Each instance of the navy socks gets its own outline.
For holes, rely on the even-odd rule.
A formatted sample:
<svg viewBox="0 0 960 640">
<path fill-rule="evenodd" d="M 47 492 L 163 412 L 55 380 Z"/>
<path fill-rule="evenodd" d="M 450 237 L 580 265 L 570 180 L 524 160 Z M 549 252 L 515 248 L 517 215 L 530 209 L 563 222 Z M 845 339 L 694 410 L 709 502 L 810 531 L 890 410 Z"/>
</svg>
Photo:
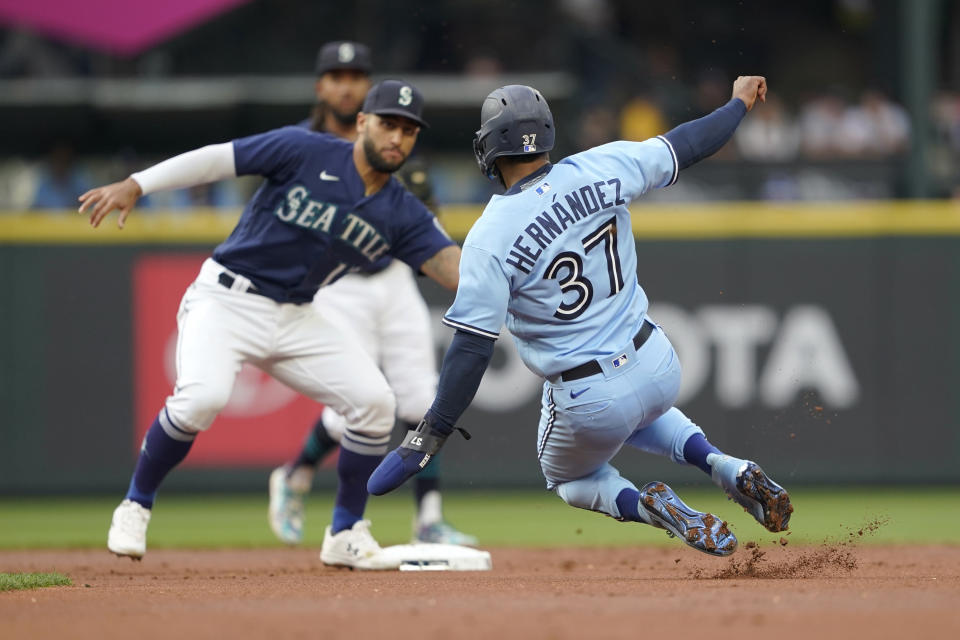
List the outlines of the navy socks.
<svg viewBox="0 0 960 640">
<path fill-rule="evenodd" d="M 355 523 L 363 518 L 366 503 L 369 495 L 367 489 L 367 481 L 374 470 L 383 459 L 384 455 L 365 455 L 341 448 L 338 460 L 337 470 L 339 478 L 339 483 L 333 512 L 332 533 L 335 534 L 343 530 L 351 528 Z"/>
<path fill-rule="evenodd" d="M 640 516 L 639 509 L 639 501 L 640 495 L 638 490 L 630 488 L 624 488 L 618 495 L 616 499 L 616 503 L 622 519 L 635 522 L 648 522 Z"/>
<path fill-rule="evenodd" d="M 696 433 L 688 439 L 684 445 L 683 452 L 684 459 L 689 463 L 698 467 L 710 476 L 712 468 L 707 461 L 707 455 L 712 454 L 723 455 L 721 451 L 708 442 L 702 434 Z"/>
<path fill-rule="evenodd" d="M 193 443 L 193 436 L 188 440 L 179 440 L 169 437 L 159 422 L 159 418 L 155 418 L 144 439 L 136 466 L 125 498 L 138 503 L 148 509 L 152 508 L 158 488 L 165 476 L 186 457 Z"/>
</svg>

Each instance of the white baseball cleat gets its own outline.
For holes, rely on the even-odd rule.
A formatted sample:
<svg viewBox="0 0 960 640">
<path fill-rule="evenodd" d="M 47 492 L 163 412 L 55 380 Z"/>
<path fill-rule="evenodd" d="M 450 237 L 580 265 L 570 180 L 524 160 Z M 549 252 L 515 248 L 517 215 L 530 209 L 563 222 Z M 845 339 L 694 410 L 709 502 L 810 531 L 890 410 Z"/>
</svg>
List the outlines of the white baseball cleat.
<svg viewBox="0 0 960 640">
<path fill-rule="evenodd" d="M 107 545 L 109 550 L 119 556 L 140 560 L 146 553 L 146 534 L 152 511 L 129 499 L 125 499 L 114 511 L 111 526 L 109 530 Z"/>
<path fill-rule="evenodd" d="M 269 496 L 268 519 L 272 530 L 277 537 L 286 544 L 295 545 L 302 542 L 305 513 L 304 499 L 309 490 L 309 484 L 305 487 L 299 486 L 289 478 L 289 469 L 286 465 L 272 471 L 269 480 Z"/>
<path fill-rule="evenodd" d="M 370 533 L 370 520 L 360 520 L 355 523 L 351 529 L 346 529 L 336 534 L 331 534 L 331 527 L 327 525 L 320 554 L 320 558 L 324 564 L 349 567 L 354 569 L 375 570 L 395 570 L 399 568 L 400 559 L 387 557 L 383 554 L 383 550 Z"/>
</svg>

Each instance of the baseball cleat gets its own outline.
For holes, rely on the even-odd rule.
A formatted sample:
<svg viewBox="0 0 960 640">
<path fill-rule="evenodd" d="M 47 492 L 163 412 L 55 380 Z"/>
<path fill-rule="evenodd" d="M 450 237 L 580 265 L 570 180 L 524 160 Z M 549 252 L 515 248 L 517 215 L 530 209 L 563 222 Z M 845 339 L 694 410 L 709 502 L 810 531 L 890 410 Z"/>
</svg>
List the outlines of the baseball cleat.
<svg viewBox="0 0 960 640">
<path fill-rule="evenodd" d="M 124 499 L 114 511 L 108 537 L 107 545 L 109 550 L 120 557 L 129 557 L 134 560 L 141 560 L 146 551 L 146 532 L 151 516 L 151 510 L 129 499 Z"/>
<path fill-rule="evenodd" d="M 767 476 L 763 470 L 754 462 L 724 455 L 712 460 L 712 476 L 730 498 L 739 504 L 762 525 L 771 532 L 779 532 L 787 529 L 793 509 L 788 492 Z"/>
<path fill-rule="evenodd" d="M 417 525 L 414 538 L 414 542 L 447 544 L 465 546 L 476 546 L 479 540 L 474 536 L 460 531 L 445 521 L 441 520 L 430 524 L 421 524 Z"/>
<path fill-rule="evenodd" d="M 667 485 L 661 482 L 650 482 L 640 490 L 640 505 L 651 520 L 652 525 L 665 529 L 673 537 L 677 537 L 696 550 L 715 556 L 728 556 L 737 549 L 737 540 L 724 521 L 712 514 L 699 512 L 685 504 Z"/>
<path fill-rule="evenodd" d="M 273 470 L 269 479 L 269 497 L 268 518 L 272 530 L 277 537 L 286 544 L 295 545 L 301 543 L 303 536 L 303 526 L 305 518 L 304 499 L 309 490 L 309 486 L 305 487 L 299 486 L 288 477 L 289 469 L 286 465 Z"/>
<path fill-rule="evenodd" d="M 342 530 L 336 534 L 332 534 L 330 525 L 326 527 L 324 539 L 319 557 L 323 563 L 328 565 L 349 567 L 354 569 L 371 570 L 395 570 L 399 568 L 400 558 L 386 558 L 383 551 L 370 532 L 370 520 L 360 520 L 355 523 L 351 529 Z"/>
</svg>

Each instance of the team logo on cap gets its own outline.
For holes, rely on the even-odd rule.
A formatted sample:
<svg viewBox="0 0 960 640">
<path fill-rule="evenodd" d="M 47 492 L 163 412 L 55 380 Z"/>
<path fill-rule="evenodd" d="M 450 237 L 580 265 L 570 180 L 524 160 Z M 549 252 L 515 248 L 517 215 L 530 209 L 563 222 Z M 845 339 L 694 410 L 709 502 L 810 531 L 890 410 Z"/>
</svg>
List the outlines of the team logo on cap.
<svg viewBox="0 0 960 640">
<path fill-rule="evenodd" d="M 338 49 L 338 60 L 342 63 L 349 63 L 354 59 L 356 54 L 355 47 L 350 43 L 342 43 Z"/>
<path fill-rule="evenodd" d="M 409 86 L 404 86 L 400 88 L 399 93 L 398 103 L 402 106 L 407 106 L 411 104 L 413 97 L 412 88 Z"/>
</svg>

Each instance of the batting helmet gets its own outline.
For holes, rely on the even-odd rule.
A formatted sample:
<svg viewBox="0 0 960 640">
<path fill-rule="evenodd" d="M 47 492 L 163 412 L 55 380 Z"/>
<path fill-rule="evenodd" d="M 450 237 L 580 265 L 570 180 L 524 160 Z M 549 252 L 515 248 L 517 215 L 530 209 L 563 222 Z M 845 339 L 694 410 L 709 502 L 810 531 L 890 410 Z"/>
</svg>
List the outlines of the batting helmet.
<svg viewBox="0 0 960 640">
<path fill-rule="evenodd" d="M 555 140 L 553 117 L 546 101 L 537 89 L 523 85 L 509 85 L 495 90 L 487 96 L 481 108 L 481 126 L 474 136 L 474 152 L 481 172 L 493 181 L 499 176 L 494 161 L 502 156 L 520 156 L 547 152 L 553 148 Z"/>
</svg>

